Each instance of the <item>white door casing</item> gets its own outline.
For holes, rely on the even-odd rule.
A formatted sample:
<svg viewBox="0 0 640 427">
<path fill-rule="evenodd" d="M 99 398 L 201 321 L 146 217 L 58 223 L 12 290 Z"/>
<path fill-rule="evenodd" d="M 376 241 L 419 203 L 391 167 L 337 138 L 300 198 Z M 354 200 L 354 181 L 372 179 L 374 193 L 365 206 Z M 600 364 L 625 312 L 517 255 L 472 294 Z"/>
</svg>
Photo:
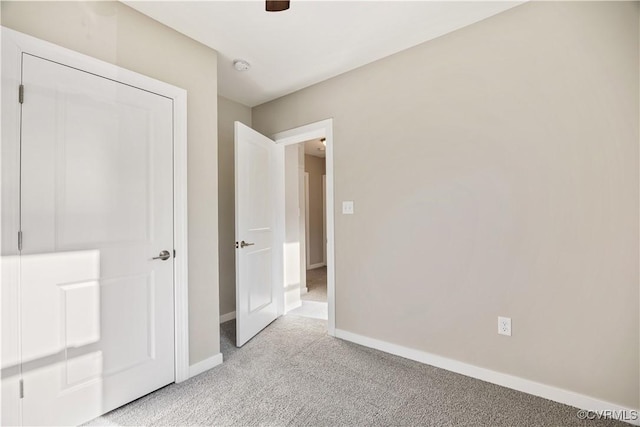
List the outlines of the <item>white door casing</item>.
<svg viewBox="0 0 640 427">
<path fill-rule="evenodd" d="M 186 295 L 186 91 L 7 29 L 3 28 L 2 243 L 3 355 L 3 381 L 3 424 L 34 424 L 79 423 L 125 403 L 167 383 L 188 378 L 188 349 Z M 20 217 L 15 195 L 19 165 L 19 112 L 17 87 L 20 82 L 20 62 L 24 58 L 24 93 L 22 162 L 22 210 L 23 252 L 18 257 L 16 217 Z M 162 249 L 172 252 L 175 247 L 179 257 L 165 261 L 150 261 Z M 21 367 L 24 381 L 24 399 L 16 402 L 19 373 L 14 367 Z M 17 264 L 21 264 L 22 283 L 3 267 Z M 51 58 L 56 63 L 28 54 Z"/>
<path fill-rule="evenodd" d="M 236 344 L 239 348 L 278 317 L 279 293 L 284 292 L 275 284 L 280 283 L 280 267 L 276 262 L 281 259 L 280 250 L 275 244 L 276 216 L 276 187 L 278 159 L 285 154 L 273 141 L 239 122 L 235 122 L 235 164 L 236 268 Z"/>
</svg>

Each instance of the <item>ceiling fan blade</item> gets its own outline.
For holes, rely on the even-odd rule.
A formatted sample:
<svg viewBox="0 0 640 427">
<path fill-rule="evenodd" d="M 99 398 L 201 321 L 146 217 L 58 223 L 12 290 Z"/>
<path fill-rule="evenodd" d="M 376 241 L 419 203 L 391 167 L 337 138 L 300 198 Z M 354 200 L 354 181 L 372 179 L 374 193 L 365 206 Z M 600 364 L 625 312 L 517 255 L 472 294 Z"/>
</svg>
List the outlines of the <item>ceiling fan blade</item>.
<svg viewBox="0 0 640 427">
<path fill-rule="evenodd" d="M 266 11 L 270 12 L 274 12 L 283 11 L 289 9 L 290 5 L 290 1 L 288 0 L 266 0 Z"/>
</svg>

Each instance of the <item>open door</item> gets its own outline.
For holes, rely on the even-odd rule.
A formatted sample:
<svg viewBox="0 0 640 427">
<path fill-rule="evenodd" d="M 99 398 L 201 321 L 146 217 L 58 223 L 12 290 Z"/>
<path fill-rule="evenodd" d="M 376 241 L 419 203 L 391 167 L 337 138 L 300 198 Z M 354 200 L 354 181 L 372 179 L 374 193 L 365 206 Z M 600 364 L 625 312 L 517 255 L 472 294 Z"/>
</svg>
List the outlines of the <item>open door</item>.
<svg viewBox="0 0 640 427">
<path fill-rule="evenodd" d="M 275 142 L 239 122 L 235 122 L 235 206 L 236 240 L 236 344 L 239 348 L 278 317 L 278 300 L 276 255 L 276 205 L 278 150 Z"/>
</svg>

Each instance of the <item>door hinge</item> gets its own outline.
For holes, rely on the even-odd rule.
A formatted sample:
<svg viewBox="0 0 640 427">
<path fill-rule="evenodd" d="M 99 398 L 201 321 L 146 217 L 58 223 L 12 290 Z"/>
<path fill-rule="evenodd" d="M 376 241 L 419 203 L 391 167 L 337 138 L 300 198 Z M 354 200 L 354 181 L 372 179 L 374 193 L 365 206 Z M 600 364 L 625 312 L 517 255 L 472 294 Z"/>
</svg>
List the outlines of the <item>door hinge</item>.
<svg viewBox="0 0 640 427">
<path fill-rule="evenodd" d="M 24 398 L 24 384 L 23 379 L 20 379 L 19 384 L 19 397 L 20 399 Z"/>
<path fill-rule="evenodd" d="M 23 235 L 21 230 L 19 231 L 18 232 L 18 250 L 21 251 L 22 249 Z"/>
<path fill-rule="evenodd" d="M 19 85 L 19 103 L 22 104 L 24 103 L 24 85 L 20 84 L 22 85 Z"/>
</svg>

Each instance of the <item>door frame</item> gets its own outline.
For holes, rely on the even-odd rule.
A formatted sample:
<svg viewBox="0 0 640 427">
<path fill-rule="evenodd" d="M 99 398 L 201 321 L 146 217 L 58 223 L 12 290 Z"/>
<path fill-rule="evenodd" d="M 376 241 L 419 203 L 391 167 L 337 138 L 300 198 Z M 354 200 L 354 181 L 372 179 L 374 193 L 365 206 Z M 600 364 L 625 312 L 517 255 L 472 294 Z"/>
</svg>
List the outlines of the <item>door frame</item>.
<svg viewBox="0 0 640 427">
<path fill-rule="evenodd" d="M 326 138 L 326 149 L 325 153 L 326 165 L 326 184 L 327 188 L 325 213 L 327 226 L 327 287 L 328 321 L 327 331 L 329 336 L 335 336 L 335 239 L 334 216 L 334 180 L 333 131 L 333 119 L 330 118 L 274 134 L 272 138 L 278 146 L 283 147 L 289 145 L 301 143 L 310 140 L 320 138 Z M 282 175 L 277 179 L 276 196 L 276 207 L 277 217 L 284 218 L 285 214 L 284 165 L 284 150 L 282 148 L 277 172 Z M 284 234 L 284 225 L 280 221 L 276 226 L 276 243 L 279 247 L 283 247 L 285 241 Z M 282 287 L 279 304 L 279 315 L 284 315 L 284 287 Z M 284 259 L 280 259 L 280 265 L 283 265 Z M 281 255 L 281 251 L 277 251 Z"/>
<path fill-rule="evenodd" d="M 188 267 L 187 204 L 187 94 L 186 90 L 112 64 L 4 27 L 0 27 L 2 47 L 2 140 L 3 150 L 6 145 L 12 146 L 10 152 L 18 154 L 9 159 L 3 160 L 2 167 L 8 167 L 11 173 L 19 173 L 20 160 L 19 155 L 20 135 L 20 104 L 18 100 L 18 90 L 21 80 L 21 54 L 26 53 L 146 91 L 171 99 L 173 104 L 173 242 L 176 255 L 173 259 L 174 265 L 174 309 L 175 383 L 189 379 Z M 3 227 L 11 231 L 20 213 L 13 209 L 8 221 L 3 220 Z M 15 188 L 10 188 L 9 193 L 13 199 L 17 193 Z M 28 88 L 25 88 L 25 102 L 28 102 Z M 7 185 L 19 185 L 19 179 Z M 17 248 L 17 227 L 15 237 L 15 247 Z M 10 204 L 20 207 L 10 199 Z M 8 236 L 1 236 L 5 243 Z M 3 198 L 2 203 L 8 202 Z"/>
</svg>

